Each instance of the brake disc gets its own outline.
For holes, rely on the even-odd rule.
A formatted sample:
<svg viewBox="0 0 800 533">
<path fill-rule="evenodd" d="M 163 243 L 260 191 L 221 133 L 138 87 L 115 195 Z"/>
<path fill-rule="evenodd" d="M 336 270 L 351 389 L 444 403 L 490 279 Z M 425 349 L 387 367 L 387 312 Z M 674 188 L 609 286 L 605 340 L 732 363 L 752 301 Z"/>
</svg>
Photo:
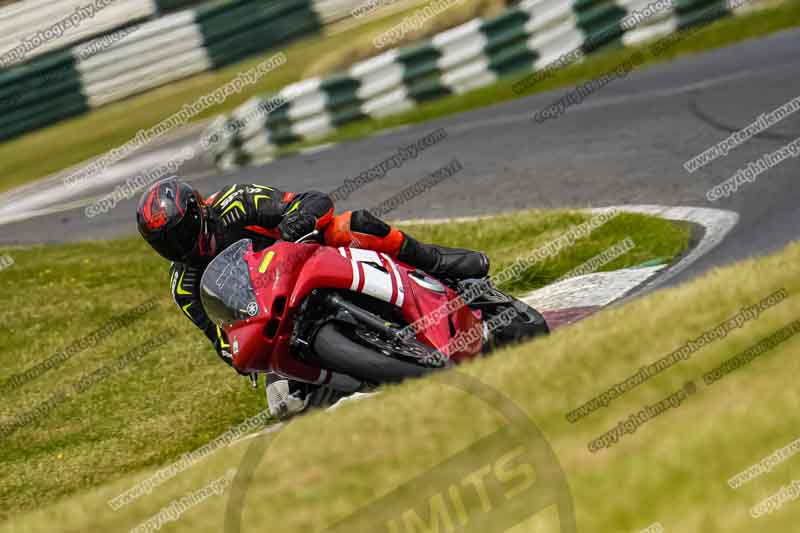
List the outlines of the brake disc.
<svg viewBox="0 0 800 533">
<path fill-rule="evenodd" d="M 371 330 L 358 329 L 354 332 L 358 338 L 375 348 L 385 355 L 391 357 L 399 357 L 405 359 L 410 359 L 424 366 L 429 367 L 440 368 L 446 366 L 448 359 L 444 354 L 415 340 L 405 342 L 398 339 L 388 339 Z"/>
</svg>

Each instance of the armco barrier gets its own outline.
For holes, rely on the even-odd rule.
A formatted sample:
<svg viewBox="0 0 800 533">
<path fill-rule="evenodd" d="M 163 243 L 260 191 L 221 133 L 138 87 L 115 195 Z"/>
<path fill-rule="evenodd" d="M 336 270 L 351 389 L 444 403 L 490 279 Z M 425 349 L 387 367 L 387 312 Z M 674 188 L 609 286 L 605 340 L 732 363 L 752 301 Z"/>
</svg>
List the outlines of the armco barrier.
<svg viewBox="0 0 800 533">
<path fill-rule="evenodd" d="M 361 0 L 234 0 L 207 2 L 194 9 L 175 12 L 137 25 L 129 25 L 130 21 L 185 4 L 178 1 L 114 0 L 116 12 L 102 10 L 96 17 L 122 13 L 122 7 L 136 5 L 136 11 L 127 10 L 125 27 L 66 49 L 33 54 L 25 62 L 0 71 L 0 142 L 121 99 L 201 72 L 226 66 L 248 56 L 275 48 L 295 38 L 319 32 L 323 25 L 343 15 Z M 50 0 L 27 0 L 0 10 L 0 14 L 10 14 L 10 21 L 27 22 L 26 28 L 45 25 L 77 6 L 93 0 L 64 0 L 58 9 L 49 6 Z M 13 44 L 27 29 L 1 41 Z M 84 39 L 90 27 L 98 28 L 96 20 L 85 22 Z M 64 38 L 77 39 L 79 34 L 65 34 Z M 0 25 L 0 36 L 5 25 L 4 18 Z M 43 10 L 39 13 L 33 11 L 36 5 Z M 112 19 L 107 17 L 105 24 L 112 25 Z M 117 26 L 122 20 L 114 19 Z"/>
<path fill-rule="evenodd" d="M 215 146 L 214 158 L 222 168 L 272 159 L 280 147 L 295 142 L 324 136 L 344 124 L 367 117 L 382 117 L 411 109 L 420 102 L 485 86 L 506 75 L 540 70 L 566 54 L 578 61 L 585 55 L 607 47 L 632 45 L 735 12 L 724 0 L 663 0 L 657 13 L 631 26 L 628 16 L 655 4 L 657 0 L 525 0 L 491 20 L 475 19 L 413 46 L 393 49 L 354 65 L 346 71 L 325 79 L 312 78 L 289 85 L 274 95 L 252 99 L 230 114 L 219 117 L 210 125 L 207 134 L 216 134 L 222 141 Z M 252 112 L 271 99 L 285 100 L 287 104 L 265 115 Z M 257 118 L 242 124 L 246 116 Z"/>
<path fill-rule="evenodd" d="M 260 0 L 240 1 L 213 5 L 195 11 L 196 21 L 205 42 L 205 49 L 214 68 L 235 62 L 248 55 L 266 50 L 297 37 L 320 31 L 322 21 L 314 10 L 312 0 L 282 0 L 267 2 Z"/>
<path fill-rule="evenodd" d="M 163 14 L 197 6 L 204 3 L 207 0 L 156 0 L 159 13 Z"/>
<path fill-rule="evenodd" d="M 0 8 L 0 67 L 6 68 L 37 57 L 50 51 L 59 50 L 88 39 L 149 18 L 157 14 L 157 6 L 153 0 L 25 0 Z M 25 50 L 21 57 L 15 57 L 9 53 L 23 44 L 23 40 L 29 40 L 34 46 L 29 50 Z M 59 23 L 70 17 L 75 17 L 69 22 Z"/>
<path fill-rule="evenodd" d="M 56 52 L 37 58 L 31 62 L 7 71 L 0 72 L 0 127 L 0 139 L 12 137 L 62 119 L 84 112 L 88 109 L 88 105 L 81 92 L 80 76 L 75 67 L 74 57 L 68 52 Z"/>
</svg>

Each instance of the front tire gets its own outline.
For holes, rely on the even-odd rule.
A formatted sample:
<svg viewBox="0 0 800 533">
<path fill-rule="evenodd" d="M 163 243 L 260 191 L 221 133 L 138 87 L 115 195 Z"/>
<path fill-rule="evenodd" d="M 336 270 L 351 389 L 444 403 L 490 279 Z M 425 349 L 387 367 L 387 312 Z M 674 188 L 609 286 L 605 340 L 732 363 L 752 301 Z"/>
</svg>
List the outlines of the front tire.
<svg viewBox="0 0 800 533">
<path fill-rule="evenodd" d="M 340 332 L 336 324 L 328 323 L 320 328 L 313 342 L 313 350 L 322 366 L 333 371 L 340 372 L 360 380 L 375 384 L 396 383 L 411 378 L 415 378 L 430 374 L 434 369 L 406 362 L 387 356 L 357 342 Z"/>
</svg>

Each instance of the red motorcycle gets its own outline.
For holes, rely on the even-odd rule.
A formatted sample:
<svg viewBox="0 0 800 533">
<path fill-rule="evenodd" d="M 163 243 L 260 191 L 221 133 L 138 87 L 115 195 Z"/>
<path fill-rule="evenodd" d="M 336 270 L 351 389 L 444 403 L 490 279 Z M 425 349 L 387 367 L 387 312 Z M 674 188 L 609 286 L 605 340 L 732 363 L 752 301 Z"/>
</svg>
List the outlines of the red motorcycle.
<svg viewBox="0 0 800 533">
<path fill-rule="evenodd" d="M 316 231 L 295 243 L 279 241 L 264 249 L 255 251 L 253 242 L 246 238 L 228 247 L 207 266 L 201 281 L 202 302 L 210 318 L 227 332 L 236 369 L 249 373 L 273 372 L 288 378 L 349 392 L 422 375 L 467 360 L 511 342 L 550 333 L 543 316 L 528 305 L 493 288 L 483 279 L 447 283 L 378 252 L 363 249 L 327 247 L 314 241 L 319 237 Z"/>
</svg>

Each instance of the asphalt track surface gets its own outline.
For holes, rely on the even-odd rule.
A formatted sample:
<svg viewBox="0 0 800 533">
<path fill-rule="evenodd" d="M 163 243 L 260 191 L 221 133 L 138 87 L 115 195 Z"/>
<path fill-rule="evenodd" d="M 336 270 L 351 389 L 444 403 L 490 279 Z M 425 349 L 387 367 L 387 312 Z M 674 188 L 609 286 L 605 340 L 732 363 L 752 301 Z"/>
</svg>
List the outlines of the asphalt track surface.
<svg viewBox="0 0 800 533">
<path fill-rule="evenodd" d="M 736 211 L 742 219 L 723 243 L 672 281 L 677 283 L 717 266 L 779 250 L 800 235 L 800 158 L 790 159 L 764 173 L 753 183 L 747 183 L 731 197 L 712 203 L 706 199 L 706 192 L 767 152 L 772 152 L 800 136 L 800 112 L 691 175 L 683 169 L 684 162 L 766 113 L 800 95 L 800 30 L 794 30 L 633 72 L 627 78 L 614 81 L 556 119 L 539 124 L 532 119 L 534 113 L 561 97 L 567 90 L 544 93 L 351 142 L 342 143 L 318 152 L 281 159 L 264 166 L 246 168 L 225 174 L 211 171 L 200 162 L 189 162 L 184 170 L 202 192 L 209 193 L 231 183 L 255 182 L 298 191 L 314 189 L 328 192 L 440 126 L 448 131 L 448 138 L 337 204 L 339 210 L 376 206 L 455 158 L 465 169 L 389 214 L 385 219 L 430 218 L 473 215 L 528 208 L 587 207 L 627 204 L 652 204 L 714 207 Z M 83 207 L 57 208 L 56 212 L 0 226 L 0 244 L 51 243 L 115 237 L 134 233 L 135 198 L 122 203 L 108 213 L 88 219 Z"/>
</svg>

